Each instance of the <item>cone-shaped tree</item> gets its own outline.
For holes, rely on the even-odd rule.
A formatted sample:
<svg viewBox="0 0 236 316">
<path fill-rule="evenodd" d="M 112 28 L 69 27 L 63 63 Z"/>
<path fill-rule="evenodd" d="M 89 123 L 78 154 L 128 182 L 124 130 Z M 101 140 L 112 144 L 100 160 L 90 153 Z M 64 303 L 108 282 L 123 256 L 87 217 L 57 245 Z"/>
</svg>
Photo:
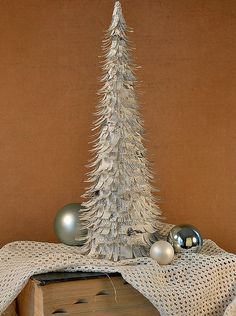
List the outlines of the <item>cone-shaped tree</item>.
<svg viewBox="0 0 236 316">
<path fill-rule="evenodd" d="M 88 235 L 83 250 L 93 257 L 110 259 L 116 261 L 122 259 L 147 255 L 153 234 L 157 232 L 161 224 L 159 208 L 152 193 L 153 189 L 150 183 L 152 177 L 146 157 L 146 151 L 142 141 L 143 127 L 138 108 L 137 98 L 134 89 L 137 81 L 133 72 L 135 68 L 131 58 L 131 50 L 128 45 L 128 40 L 126 35 L 127 27 L 122 13 L 121 4 L 117 1 L 114 8 L 111 25 L 108 31 L 104 46 L 105 52 L 104 75 L 102 79 L 103 86 L 100 92 L 102 96 L 97 111 L 98 118 L 95 123 L 95 129 L 99 130 L 97 138 L 94 143 L 94 156 L 90 165 L 91 169 L 88 181 L 92 183 L 83 196 L 88 200 L 82 204 L 85 208 L 81 216 L 82 223 L 88 230 Z"/>
</svg>

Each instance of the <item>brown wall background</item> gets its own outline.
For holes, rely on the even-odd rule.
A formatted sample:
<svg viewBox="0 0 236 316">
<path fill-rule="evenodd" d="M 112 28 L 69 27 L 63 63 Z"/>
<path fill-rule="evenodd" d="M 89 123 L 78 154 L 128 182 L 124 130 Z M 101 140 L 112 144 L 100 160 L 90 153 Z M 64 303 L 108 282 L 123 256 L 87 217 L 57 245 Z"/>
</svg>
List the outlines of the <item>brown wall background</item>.
<svg viewBox="0 0 236 316">
<path fill-rule="evenodd" d="M 81 202 L 80 195 L 84 192 L 85 166 L 89 157 L 88 144 L 95 105 L 97 100 L 98 78 L 101 74 L 98 57 L 101 53 L 101 41 L 110 21 L 113 4 L 112 0 L 10 0 L 1 0 L 0 5 L 0 195 L 0 240 L 2 245 L 13 240 L 29 240 L 56 241 L 52 227 L 56 211 L 65 204 L 72 202 Z M 236 234 L 236 107 L 236 56 L 236 0 L 123 0 L 122 5 L 127 22 L 135 31 L 130 36 L 136 47 L 136 62 L 143 67 L 138 73 L 143 92 L 140 97 L 148 140 L 147 145 L 156 175 L 156 185 L 160 188 L 161 206 L 167 221 L 173 223 L 192 223 L 200 229 L 204 237 L 213 239 L 226 250 L 236 252 L 235 238 Z"/>
</svg>

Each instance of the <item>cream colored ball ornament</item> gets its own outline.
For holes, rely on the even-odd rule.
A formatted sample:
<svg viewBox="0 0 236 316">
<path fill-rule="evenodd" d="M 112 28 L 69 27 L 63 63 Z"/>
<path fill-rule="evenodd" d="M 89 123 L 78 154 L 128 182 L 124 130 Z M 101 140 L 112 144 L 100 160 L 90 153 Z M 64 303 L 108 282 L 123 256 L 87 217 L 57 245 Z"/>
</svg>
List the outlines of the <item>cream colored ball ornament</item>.
<svg viewBox="0 0 236 316">
<path fill-rule="evenodd" d="M 170 264 L 174 257 L 174 249 L 170 243 L 166 241 L 162 240 L 161 240 L 156 242 L 151 246 L 150 253 L 150 257 L 156 261 L 161 265 L 165 265 Z"/>
</svg>

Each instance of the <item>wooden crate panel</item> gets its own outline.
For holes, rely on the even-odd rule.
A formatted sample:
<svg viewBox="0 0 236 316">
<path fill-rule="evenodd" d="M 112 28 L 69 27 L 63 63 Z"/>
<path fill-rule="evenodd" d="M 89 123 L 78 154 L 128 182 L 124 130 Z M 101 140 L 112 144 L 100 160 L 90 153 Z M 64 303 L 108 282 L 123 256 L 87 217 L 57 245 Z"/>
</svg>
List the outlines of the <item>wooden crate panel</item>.
<svg viewBox="0 0 236 316">
<path fill-rule="evenodd" d="M 53 316 L 57 315 L 64 316 L 70 315 L 71 316 L 116 316 L 120 315 L 125 316 L 159 316 L 159 314 L 152 304 L 143 296 L 119 276 L 115 276 L 110 278 L 106 277 L 91 279 L 54 283 L 42 286 L 36 280 L 30 280 L 29 282 L 18 298 L 19 316 Z"/>
</svg>

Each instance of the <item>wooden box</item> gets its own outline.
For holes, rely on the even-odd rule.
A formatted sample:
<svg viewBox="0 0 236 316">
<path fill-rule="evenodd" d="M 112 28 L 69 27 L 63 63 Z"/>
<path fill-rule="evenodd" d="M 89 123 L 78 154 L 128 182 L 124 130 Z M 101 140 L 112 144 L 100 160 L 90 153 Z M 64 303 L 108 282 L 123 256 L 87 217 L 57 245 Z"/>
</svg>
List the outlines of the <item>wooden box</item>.
<svg viewBox="0 0 236 316">
<path fill-rule="evenodd" d="M 16 301 L 15 301 L 3 312 L 2 316 L 18 316 L 16 312 Z"/>
<path fill-rule="evenodd" d="M 152 304 L 117 274 L 87 273 L 51 273 L 35 276 L 31 278 L 27 285 L 17 299 L 17 310 L 19 316 L 68 316 L 116 316 L 120 315 L 125 316 L 154 316 L 159 314 Z"/>
</svg>

